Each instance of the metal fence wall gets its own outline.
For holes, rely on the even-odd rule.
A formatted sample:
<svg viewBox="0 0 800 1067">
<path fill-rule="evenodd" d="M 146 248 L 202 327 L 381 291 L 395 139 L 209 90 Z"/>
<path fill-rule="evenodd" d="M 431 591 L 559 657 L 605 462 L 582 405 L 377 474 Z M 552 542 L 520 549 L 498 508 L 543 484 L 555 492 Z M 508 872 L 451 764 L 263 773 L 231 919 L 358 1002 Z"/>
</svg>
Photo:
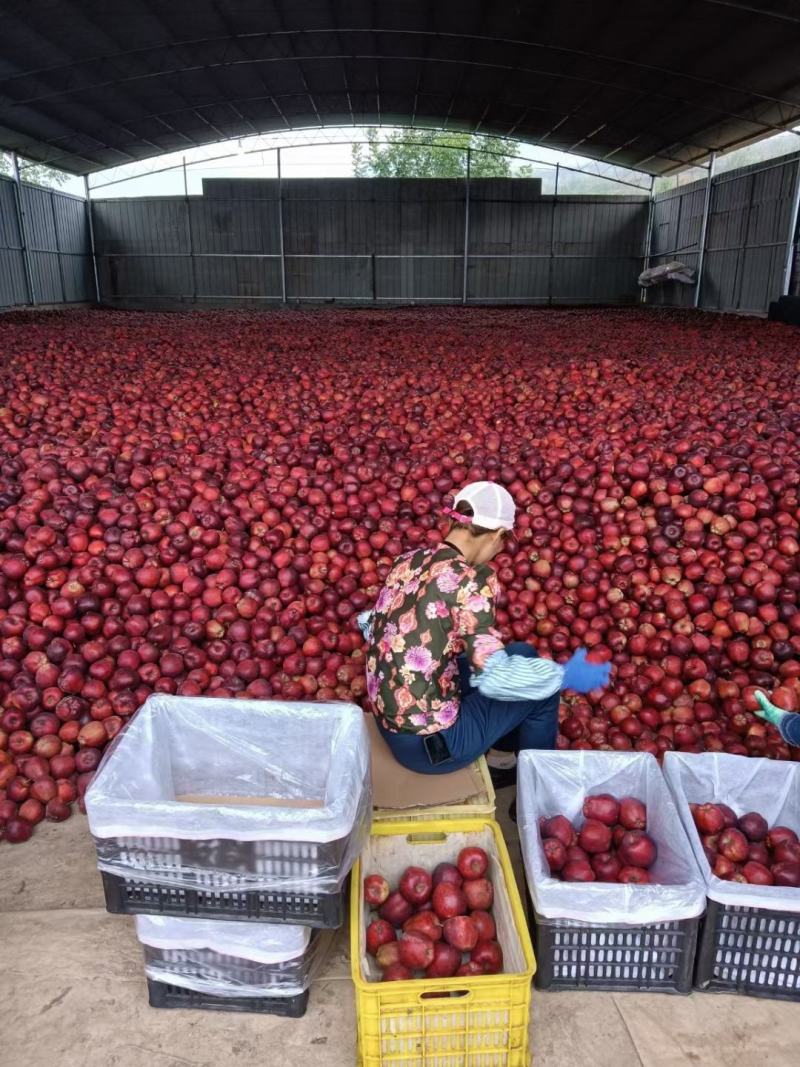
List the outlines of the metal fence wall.
<svg viewBox="0 0 800 1067">
<path fill-rule="evenodd" d="M 353 303 L 509 302 L 532 303 L 631 303 L 637 299 L 648 213 L 646 196 L 542 196 L 539 179 L 473 179 L 468 186 L 461 179 L 215 179 L 204 182 L 204 196 L 91 201 L 102 299 L 117 304 L 150 306 L 184 301 L 223 305 L 289 301 L 339 301 Z"/>
<path fill-rule="evenodd" d="M 86 202 L 80 198 L 52 190 L 0 178 L 0 306 L 60 304 L 94 301 L 95 295 Z"/>
<path fill-rule="evenodd" d="M 800 179 L 800 152 L 769 163 L 757 164 L 719 175 L 712 179 L 699 305 L 704 309 L 761 313 L 782 293 L 785 277 L 794 257 L 790 245 L 790 230 L 796 219 L 796 201 Z M 655 196 L 652 218 L 650 266 L 677 259 L 697 268 L 705 191 L 705 181 Z M 692 306 L 693 287 L 670 283 L 648 290 L 647 302 L 667 306 Z M 797 241 L 796 225 L 792 241 Z"/>
</svg>

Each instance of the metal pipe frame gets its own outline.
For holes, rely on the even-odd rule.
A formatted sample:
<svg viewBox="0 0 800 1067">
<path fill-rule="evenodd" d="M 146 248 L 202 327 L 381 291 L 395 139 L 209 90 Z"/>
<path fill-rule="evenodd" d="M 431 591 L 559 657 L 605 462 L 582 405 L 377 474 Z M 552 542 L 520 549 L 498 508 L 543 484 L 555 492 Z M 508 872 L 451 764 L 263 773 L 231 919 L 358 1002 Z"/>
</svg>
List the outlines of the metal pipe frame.
<svg viewBox="0 0 800 1067">
<path fill-rule="evenodd" d="M 795 179 L 786 244 L 786 254 L 784 264 L 781 290 L 783 295 L 789 295 L 791 286 L 792 271 L 798 227 L 798 219 L 800 215 L 800 158 L 797 160 Z"/>
<path fill-rule="evenodd" d="M 16 153 L 11 153 L 12 178 L 15 191 L 15 203 L 21 246 L 22 257 L 28 295 L 28 303 L 32 306 L 36 306 L 36 296 L 29 254 L 25 213 L 22 202 L 18 160 Z"/>
<path fill-rule="evenodd" d="M 711 195 L 716 155 L 712 153 L 710 158 L 706 183 L 701 228 L 698 245 L 698 253 L 697 276 L 693 298 L 693 305 L 695 309 L 699 308 L 705 255 L 705 248 Z"/>
<path fill-rule="evenodd" d="M 57 259 L 61 292 L 62 303 L 67 303 L 66 296 L 66 292 L 61 255 L 60 244 L 58 236 L 58 226 L 54 199 L 52 195 L 48 197 L 50 204 L 52 221 L 54 232 L 55 246 L 56 244 L 55 252 Z"/>
<path fill-rule="evenodd" d="M 90 252 L 91 256 L 96 300 L 97 304 L 101 304 L 101 295 L 95 241 L 92 210 L 91 193 L 91 188 L 89 183 L 88 176 L 84 176 L 84 185 Z"/>
<path fill-rule="evenodd" d="M 186 161 L 184 156 L 182 167 L 184 188 L 184 199 L 186 214 L 186 228 L 188 248 L 188 254 L 190 262 L 193 295 L 193 299 L 197 300 L 196 261 L 195 261 L 191 214 L 191 209 L 189 197 Z"/>
<path fill-rule="evenodd" d="M 282 181 L 281 158 L 281 149 L 279 146 L 276 151 L 277 167 L 278 196 L 277 200 L 278 210 L 279 252 L 280 260 L 281 294 L 282 303 L 286 305 L 287 297 L 286 268 L 285 241 L 283 211 Z"/>
<path fill-rule="evenodd" d="M 468 301 L 468 277 L 469 255 L 470 217 L 470 194 L 471 160 L 471 149 L 467 148 L 466 155 L 465 198 L 464 233 L 463 267 L 462 288 L 462 304 L 466 305 Z"/>
</svg>

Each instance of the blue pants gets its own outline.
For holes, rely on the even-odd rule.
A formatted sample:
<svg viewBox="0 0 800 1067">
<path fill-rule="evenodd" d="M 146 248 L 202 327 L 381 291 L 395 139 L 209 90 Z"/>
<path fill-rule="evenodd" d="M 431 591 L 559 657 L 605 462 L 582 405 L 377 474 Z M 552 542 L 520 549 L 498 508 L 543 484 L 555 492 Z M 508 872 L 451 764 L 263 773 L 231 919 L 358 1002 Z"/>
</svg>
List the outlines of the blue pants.
<svg viewBox="0 0 800 1067">
<path fill-rule="evenodd" d="M 800 714 L 790 714 L 783 719 L 780 728 L 780 732 L 784 740 L 791 745 L 800 746 Z"/>
<path fill-rule="evenodd" d="M 458 657 L 462 697 L 459 714 L 454 724 L 440 733 L 450 751 L 450 758 L 435 766 L 430 762 L 421 736 L 410 732 L 392 733 L 378 726 L 396 760 L 406 768 L 419 773 L 434 774 L 449 773 L 469 765 L 492 747 L 505 751 L 517 752 L 523 749 L 555 749 L 558 723 L 559 691 L 546 699 L 505 701 L 486 697 L 471 685 L 471 672 L 467 657 Z M 519 642 L 506 646 L 508 654 L 537 659 L 536 651 L 527 643 Z"/>
</svg>

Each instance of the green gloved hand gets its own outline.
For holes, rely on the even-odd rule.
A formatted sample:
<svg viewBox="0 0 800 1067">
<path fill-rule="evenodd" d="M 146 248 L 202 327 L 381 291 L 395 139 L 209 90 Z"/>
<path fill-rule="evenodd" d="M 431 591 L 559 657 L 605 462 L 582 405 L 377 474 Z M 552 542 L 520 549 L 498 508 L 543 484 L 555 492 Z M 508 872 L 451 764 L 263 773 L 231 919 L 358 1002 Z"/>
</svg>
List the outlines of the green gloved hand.
<svg viewBox="0 0 800 1067">
<path fill-rule="evenodd" d="M 760 706 L 761 710 L 754 712 L 757 716 L 778 727 L 785 716 L 789 714 L 771 703 L 763 692 L 757 691 L 755 694 L 756 699 Z"/>
</svg>

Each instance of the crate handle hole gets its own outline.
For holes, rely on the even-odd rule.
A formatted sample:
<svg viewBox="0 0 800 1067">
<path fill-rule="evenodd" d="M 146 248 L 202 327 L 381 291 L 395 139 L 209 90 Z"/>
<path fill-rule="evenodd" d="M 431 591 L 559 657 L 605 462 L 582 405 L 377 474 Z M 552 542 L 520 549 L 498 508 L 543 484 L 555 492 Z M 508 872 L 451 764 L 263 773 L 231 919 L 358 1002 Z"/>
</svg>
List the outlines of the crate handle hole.
<svg viewBox="0 0 800 1067">
<path fill-rule="evenodd" d="M 431 991 L 419 993 L 418 998 L 420 1002 L 437 999 L 464 999 L 473 997 L 473 991 L 465 989 L 458 989 L 439 992 Z"/>
<path fill-rule="evenodd" d="M 409 844 L 438 844 L 447 840 L 447 833 L 441 832 L 413 832 L 408 834 L 406 839 Z"/>
</svg>

